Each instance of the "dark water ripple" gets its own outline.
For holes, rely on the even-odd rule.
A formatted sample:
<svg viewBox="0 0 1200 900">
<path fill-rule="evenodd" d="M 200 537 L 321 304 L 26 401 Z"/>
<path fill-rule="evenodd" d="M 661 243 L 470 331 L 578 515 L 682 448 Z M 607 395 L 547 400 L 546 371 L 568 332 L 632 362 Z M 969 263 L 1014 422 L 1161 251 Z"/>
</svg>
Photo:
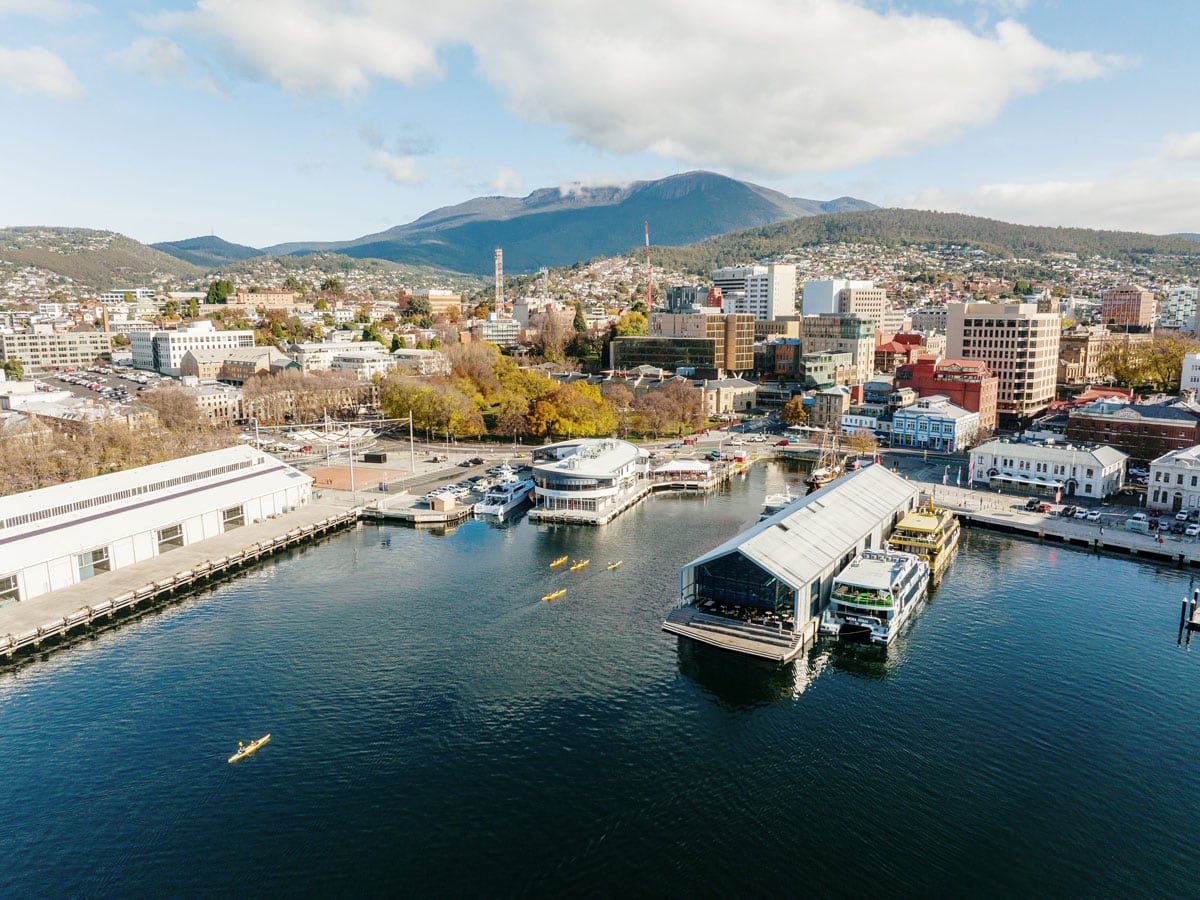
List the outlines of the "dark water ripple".
<svg viewBox="0 0 1200 900">
<path fill-rule="evenodd" d="M 783 472 L 761 469 L 714 498 L 656 498 L 602 530 L 470 523 L 447 535 L 371 526 L 299 552 L 206 594 L 0 676 L 0 896 L 205 896 L 265 888 L 278 895 L 672 896 L 765 893 L 826 896 L 1181 896 L 1193 894 L 1194 833 L 1200 810 L 1192 774 L 1200 743 L 1191 688 L 1199 662 L 1174 642 L 1179 599 L 1192 588 L 1186 572 L 973 532 L 941 587 L 891 649 L 822 645 L 794 666 L 775 668 L 674 640 L 658 629 L 676 594 L 676 567 L 754 521 L 764 492 L 778 489 Z M 274 741 L 256 757 L 235 767 L 224 762 L 235 742 L 270 730 Z M 593 562 L 576 574 L 547 568 L 563 554 Z M 569 593 L 551 604 L 539 598 L 559 586 Z"/>
</svg>

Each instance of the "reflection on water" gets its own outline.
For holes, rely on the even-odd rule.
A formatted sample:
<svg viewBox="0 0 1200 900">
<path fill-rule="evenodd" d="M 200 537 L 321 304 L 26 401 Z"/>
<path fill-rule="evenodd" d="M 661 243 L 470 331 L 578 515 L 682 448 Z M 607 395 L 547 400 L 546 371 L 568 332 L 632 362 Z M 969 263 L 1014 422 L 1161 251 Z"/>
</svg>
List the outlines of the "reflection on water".
<svg viewBox="0 0 1200 900">
<path fill-rule="evenodd" d="M 821 645 L 800 655 L 791 663 L 779 665 L 770 661 L 735 653 L 680 637 L 678 641 L 677 657 L 680 673 L 722 703 L 732 708 L 752 708 L 783 700 L 796 699 L 808 688 L 830 659 L 830 648 Z"/>
</svg>

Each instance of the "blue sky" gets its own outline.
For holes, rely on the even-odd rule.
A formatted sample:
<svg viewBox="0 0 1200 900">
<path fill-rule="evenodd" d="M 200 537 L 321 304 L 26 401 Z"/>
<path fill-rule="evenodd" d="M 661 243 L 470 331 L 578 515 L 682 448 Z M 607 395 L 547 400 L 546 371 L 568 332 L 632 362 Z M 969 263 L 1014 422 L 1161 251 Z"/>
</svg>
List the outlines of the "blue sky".
<svg viewBox="0 0 1200 900">
<path fill-rule="evenodd" d="M 208 234 L 257 246 L 289 241 L 349 239 L 411 220 L 432 209 L 488 193 L 521 196 L 538 187 L 619 183 L 705 168 L 816 200 L 851 195 L 882 205 L 967 212 L 1016 222 L 1167 232 L 1200 230 L 1200 56 L 1192 46 L 1200 30 L 1200 4 L 1095 0 L 723 0 L 442 0 L 435 4 L 401 0 L 91 0 L 0 0 L 0 225 L 69 225 L 110 228 L 147 242 Z"/>
</svg>

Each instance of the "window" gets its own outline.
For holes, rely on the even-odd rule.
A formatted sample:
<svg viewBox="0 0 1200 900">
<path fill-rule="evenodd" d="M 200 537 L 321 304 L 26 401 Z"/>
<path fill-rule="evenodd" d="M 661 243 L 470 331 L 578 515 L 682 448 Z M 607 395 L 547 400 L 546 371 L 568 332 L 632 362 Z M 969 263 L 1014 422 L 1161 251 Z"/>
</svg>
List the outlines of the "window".
<svg viewBox="0 0 1200 900">
<path fill-rule="evenodd" d="M 0 578 L 0 607 L 10 602 L 20 600 L 19 591 L 19 587 L 16 576 L 14 575 Z"/>
<path fill-rule="evenodd" d="M 242 506 L 238 506 L 226 509 L 222 513 L 223 527 L 223 531 L 227 531 L 239 527 L 244 526 L 245 522 L 244 514 L 244 510 Z"/>
<path fill-rule="evenodd" d="M 98 574 L 111 571 L 111 564 L 107 547 L 97 549 L 77 555 L 79 577 L 81 581 L 88 579 Z"/>
<path fill-rule="evenodd" d="M 158 542 L 158 552 L 162 554 L 174 548 L 185 546 L 182 533 L 182 526 L 177 524 L 163 529 L 159 530 L 157 534 Z"/>
</svg>

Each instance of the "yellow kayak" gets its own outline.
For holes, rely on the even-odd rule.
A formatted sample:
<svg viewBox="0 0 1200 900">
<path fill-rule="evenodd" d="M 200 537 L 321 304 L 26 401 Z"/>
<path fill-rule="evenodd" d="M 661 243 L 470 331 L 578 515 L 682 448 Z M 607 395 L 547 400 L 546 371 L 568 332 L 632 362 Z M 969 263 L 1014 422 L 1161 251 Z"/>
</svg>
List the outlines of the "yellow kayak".
<svg viewBox="0 0 1200 900">
<path fill-rule="evenodd" d="M 608 565 L 607 569 L 611 570 L 615 569 L 623 564 L 623 560 L 618 560 Z"/>
<path fill-rule="evenodd" d="M 544 601 L 551 601 L 559 598 L 563 596 L 567 593 L 567 589 L 559 589 L 545 595 L 541 598 Z"/>
<path fill-rule="evenodd" d="M 563 564 L 568 560 L 569 556 L 562 556 L 551 563 L 549 567 L 554 568 Z"/>
<path fill-rule="evenodd" d="M 245 745 L 239 742 L 239 747 L 237 752 L 228 759 L 228 763 L 234 763 L 255 753 L 264 745 L 270 741 L 271 736 L 269 733 L 264 736 Z"/>
<path fill-rule="evenodd" d="M 582 560 L 578 561 L 570 567 L 570 571 L 576 571 L 581 569 L 585 567 L 590 564 L 590 560 Z"/>
</svg>

